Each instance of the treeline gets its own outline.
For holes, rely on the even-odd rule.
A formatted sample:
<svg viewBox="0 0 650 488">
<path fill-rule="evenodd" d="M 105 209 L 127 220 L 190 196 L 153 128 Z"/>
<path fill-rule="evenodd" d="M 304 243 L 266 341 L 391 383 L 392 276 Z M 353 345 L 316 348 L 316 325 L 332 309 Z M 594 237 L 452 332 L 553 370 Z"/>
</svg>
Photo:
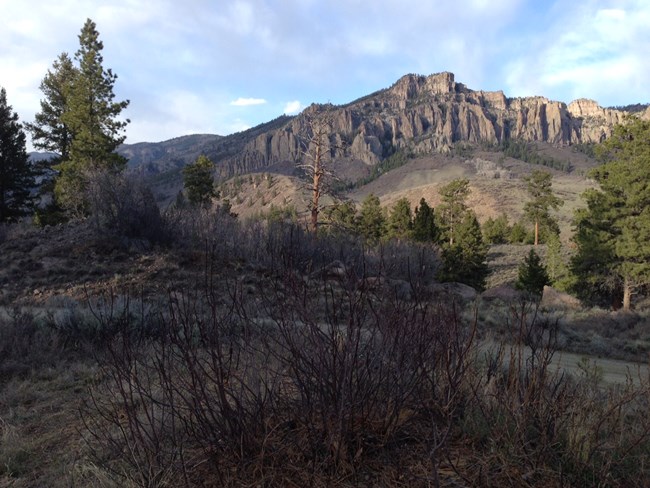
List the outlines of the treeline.
<svg viewBox="0 0 650 488">
<path fill-rule="evenodd" d="M 572 167 L 569 161 L 558 160 L 550 156 L 541 154 L 533 144 L 526 141 L 514 139 L 502 140 L 497 146 L 492 146 L 494 150 L 503 152 L 504 156 L 520 160 L 530 164 L 539 165 L 567 172 L 571 171 Z"/>
</svg>

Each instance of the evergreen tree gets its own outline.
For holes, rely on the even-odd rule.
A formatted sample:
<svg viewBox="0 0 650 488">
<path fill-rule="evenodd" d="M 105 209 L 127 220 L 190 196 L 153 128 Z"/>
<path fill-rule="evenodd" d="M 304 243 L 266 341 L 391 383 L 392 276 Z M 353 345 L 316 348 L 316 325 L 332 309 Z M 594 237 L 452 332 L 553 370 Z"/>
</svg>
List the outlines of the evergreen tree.
<svg viewBox="0 0 650 488">
<path fill-rule="evenodd" d="M 369 194 L 364 200 L 361 208 L 357 226 L 360 234 L 367 240 L 372 243 L 378 242 L 383 236 L 385 232 L 386 220 L 379 198 L 373 194 Z"/>
<path fill-rule="evenodd" d="M 337 202 L 326 210 L 326 215 L 332 229 L 336 232 L 355 232 L 357 223 L 356 220 L 356 208 L 353 202 L 349 201 L 346 201 L 342 203 Z"/>
<path fill-rule="evenodd" d="M 104 69 L 102 56 L 103 44 L 99 39 L 99 34 L 93 21 L 88 19 L 83 27 L 79 36 L 80 47 L 75 56 L 78 66 L 67 93 L 66 106 L 60 120 L 72 135 L 69 150 L 69 156 L 59 164 L 60 175 L 56 183 L 55 192 L 58 201 L 69 210 L 82 213 L 86 211 L 85 193 L 87 172 L 98 171 L 121 172 L 126 166 L 126 159 L 113 152 L 126 139 L 122 133 L 129 121 L 119 119 L 120 114 L 128 105 L 129 101 L 115 102 L 113 89 L 117 76 L 109 69 Z"/>
<path fill-rule="evenodd" d="M 524 205 L 524 215 L 527 220 L 534 224 L 534 245 L 537 246 L 539 242 L 540 227 L 543 227 L 546 232 L 558 232 L 557 222 L 549 213 L 550 208 L 556 210 L 563 204 L 563 201 L 554 195 L 552 189 L 552 175 L 546 171 L 540 170 L 534 170 L 530 176 L 524 179 L 527 184 L 527 190 L 531 199 Z"/>
<path fill-rule="evenodd" d="M 441 188 L 439 192 L 442 197 L 442 203 L 439 208 L 440 213 L 444 227 L 445 234 L 450 246 L 453 245 L 456 239 L 456 227 L 464 218 L 467 211 L 466 200 L 470 192 L 469 184 L 469 180 L 463 178 L 456 179 Z"/>
<path fill-rule="evenodd" d="M 400 198 L 394 205 L 391 210 L 387 225 L 387 238 L 407 239 L 411 237 L 413 228 L 413 219 L 409 200 L 405 198 Z"/>
<path fill-rule="evenodd" d="M 484 289 L 489 270 L 487 264 L 487 247 L 483 242 L 481 229 L 475 214 L 471 212 L 466 212 L 462 220 L 456 227 L 456 238 L 453 244 L 448 244 L 443 247 L 442 254 L 442 267 L 439 273 L 439 280 L 449 282 L 460 282 L 473 287 L 478 290 Z"/>
<path fill-rule="evenodd" d="M 626 310 L 630 308 L 632 293 L 650 285 L 650 122 L 631 117 L 625 124 L 615 127 L 612 137 L 604 142 L 599 149 L 600 155 L 606 162 L 592 171 L 591 176 L 599 183 L 600 189 L 587 190 L 584 195 L 588 208 L 579 210 L 575 217 L 576 232 L 574 237 L 578 250 L 571 263 L 572 270 L 580 286 L 575 290 L 585 298 L 604 298 L 607 294 L 611 298 L 622 295 L 623 306 Z"/>
<path fill-rule="evenodd" d="M 70 92 L 72 83 L 77 74 L 77 70 L 67 53 L 62 53 L 54 62 L 52 71 L 48 71 L 41 83 L 40 88 L 45 98 L 40 101 L 41 111 L 35 115 L 34 123 L 26 123 L 25 127 L 31 134 L 34 148 L 57 153 L 60 160 L 67 160 L 72 139 L 72 133 L 62 119 L 68 105 L 68 96 Z"/>
<path fill-rule="evenodd" d="M 435 220 L 434 208 L 430 207 L 424 198 L 421 198 L 419 205 L 415 210 L 415 215 L 413 221 L 413 237 L 416 241 L 423 242 L 437 242 L 439 239 L 439 232 Z"/>
<path fill-rule="evenodd" d="M 534 249 L 531 249 L 528 256 L 525 258 L 523 263 L 519 266 L 516 287 L 529 293 L 536 296 L 541 297 L 544 287 L 550 283 L 550 279 L 545 266 L 543 265 L 539 256 L 535 253 Z"/>
<path fill-rule="evenodd" d="M 183 176 L 185 192 L 187 193 L 187 198 L 190 204 L 195 205 L 207 205 L 215 195 L 213 174 L 214 166 L 212 161 L 204 155 L 200 155 L 195 162 L 188 165 L 183 169 Z"/>
<path fill-rule="evenodd" d="M 520 222 L 515 222 L 510 229 L 509 238 L 508 237 L 509 242 L 514 244 L 516 243 L 520 244 L 525 242 L 527 238 L 528 232 L 525 226 Z"/>
<path fill-rule="evenodd" d="M 5 88 L 0 88 L 0 222 L 13 221 L 29 213 L 32 205 L 31 190 L 34 186 L 34 173 L 29 163 L 26 148 L 26 139 L 17 115 L 7 101 Z"/>
<path fill-rule="evenodd" d="M 487 244 L 504 244 L 508 242 L 511 234 L 511 229 L 508 223 L 507 215 L 503 214 L 495 219 L 489 218 L 482 224 L 482 229 L 484 240 Z"/>
<path fill-rule="evenodd" d="M 555 287 L 564 290 L 566 289 L 567 269 L 566 264 L 562 256 L 562 244 L 558 235 L 553 234 L 548 237 L 546 247 L 547 251 L 546 260 L 547 264 L 546 265 L 550 282 Z"/>
</svg>

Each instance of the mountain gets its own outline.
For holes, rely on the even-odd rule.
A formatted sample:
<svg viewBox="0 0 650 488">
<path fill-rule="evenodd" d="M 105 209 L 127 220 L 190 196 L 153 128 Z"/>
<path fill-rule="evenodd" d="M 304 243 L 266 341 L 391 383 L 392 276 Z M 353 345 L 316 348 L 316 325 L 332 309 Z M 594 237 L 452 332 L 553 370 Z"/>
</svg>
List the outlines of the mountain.
<svg viewBox="0 0 650 488">
<path fill-rule="evenodd" d="M 249 141 L 254 140 L 259 134 L 274 130 L 286 124 L 292 117 L 282 116 L 271 121 L 247 130 L 227 136 L 223 136 L 207 134 L 187 135 L 156 143 L 143 142 L 134 144 L 124 144 L 119 147 L 117 152 L 129 160 L 129 168 L 144 175 L 152 175 L 178 169 L 196 160 L 199 155 L 203 154 L 208 155 L 215 163 L 237 155 Z"/>
<path fill-rule="evenodd" d="M 160 143 L 125 145 L 119 151 L 130 159 L 130 166 L 148 174 L 179 168 L 192 161 L 200 154 L 205 154 L 217 164 L 219 177 L 226 178 L 234 175 L 276 169 L 278 173 L 290 171 L 302 155 L 301 141 L 308 128 L 308 118 L 326 110 L 330 112 L 333 122 L 332 153 L 339 162 L 342 178 L 365 171 L 396 151 L 403 150 L 416 155 L 451 152 L 459 143 L 497 144 L 512 140 L 546 143 L 556 147 L 600 142 L 610 134 L 613 126 L 622 121 L 628 111 L 612 108 L 602 108 L 594 100 L 580 99 L 567 104 L 542 97 L 509 98 L 502 92 L 475 91 L 456 81 L 453 73 L 446 72 L 426 76 L 411 74 L 402 77 L 392 86 L 342 106 L 312 105 L 297 117 L 284 116 L 246 131 L 224 137 L 207 135 L 186 136 Z M 650 108 L 641 106 L 636 106 L 634 111 L 650 118 Z"/>
</svg>

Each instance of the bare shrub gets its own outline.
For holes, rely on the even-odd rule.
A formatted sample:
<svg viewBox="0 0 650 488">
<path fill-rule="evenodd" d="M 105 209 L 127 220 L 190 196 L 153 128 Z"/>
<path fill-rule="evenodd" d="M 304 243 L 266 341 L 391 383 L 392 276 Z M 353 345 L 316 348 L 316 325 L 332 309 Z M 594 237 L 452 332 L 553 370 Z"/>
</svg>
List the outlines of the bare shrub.
<svg viewBox="0 0 650 488">
<path fill-rule="evenodd" d="M 97 229 L 104 233 L 130 239 L 144 239 L 152 243 L 166 242 L 168 238 L 166 226 L 152 192 L 144 183 L 133 178 L 107 171 L 95 171 L 87 174 L 86 198 L 92 219 Z"/>
<path fill-rule="evenodd" d="M 523 301 L 513 304 L 507 325 L 508 342 L 486 352 L 477 342 L 478 312 L 473 318 L 450 305 L 427 303 L 424 294 L 388 295 L 365 285 L 370 277 L 407 276 L 410 282 L 425 281 L 438 258 L 426 253 L 413 265 L 411 248 L 378 248 L 366 253 L 352 241 L 323 239 L 292 225 L 245 225 L 231 220 L 226 243 L 220 235 L 219 217 L 207 212 L 183 228 L 197 241 L 202 239 L 206 279 L 195 290 L 171 291 L 162 304 L 149 305 L 106 297 L 102 307 L 92 306 L 99 329 L 108 331 L 102 365 L 106 381 L 96 388 L 82 410 L 96 461 L 119 478 L 141 486 L 193 486 L 208 478 L 225 487 L 245 484 L 318 486 L 397 483 L 440 487 L 450 474 L 470 485 L 642 485 L 649 474 L 646 458 L 650 451 L 649 378 L 608 389 L 592 374 L 574 378 L 553 366 L 558 340 L 558 321 L 540 313 L 536 305 Z M 227 259 L 247 259 L 265 269 L 252 293 L 236 278 L 225 284 L 213 278 Z M 343 256 L 334 273 L 321 271 Z"/>
<path fill-rule="evenodd" d="M 16 307 L 8 310 L 6 316 L 0 310 L 0 378 L 8 379 L 14 376 L 28 373 L 32 367 L 50 364 L 58 359 L 58 354 L 60 350 L 60 341 L 58 335 L 44 325 L 39 323 L 33 313 L 26 309 Z"/>
<path fill-rule="evenodd" d="M 396 450 L 408 439 L 419 434 L 431 455 L 428 463 L 439 463 L 456 416 L 467 396 L 459 394 L 469 363 L 473 333 L 445 311 L 419 302 L 384 301 L 364 291 L 322 280 L 305 281 L 293 273 L 279 273 L 268 290 L 257 297 L 247 297 L 234 285 L 226 306 L 212 288 L 200 293 L 174 293 L 169 295 L 166 310 L 159 313 L 165 324 L 159 337 L 135 340 L 131 334 L 120 334 L 113 339 L 106 367 L 105 391 L 96 391 L 84 409 L 87 426 L 96 443 L 98 460 L 108 451 L 108 458 L 121 458 L 113 470 L 145 486 L 170 475 L 189 484 L 207 471 L 225 485 L 248 477 L 277 484 L 286 477 L 300 484 L 326 480 L 332 482 L 353 475 L 367 459 Z"/>
<path fill-rule="evenodd" d="M 464 425 L 470 435 L 480 441 L 483 447 L 478 453 L 474 469 L 463 474 L 472 484 L 553 483 L 559 486 L 570 485 L 585 486 L 638 485 L 648 474 L 648 467 L 643 461 L 650 448 L 650 421 L 641 412 L 648 403 L 650 391 L 647 377 L 636 387 L 632 381 L 622 387 L 608 388 L 600 384 L 587 369 L 582 377 L 573 378 L 551 365 L 556 350 L 558 323 L 539 315 L 536 306 L 523 302 L 513 308 L 511 327 L 513 337 L 512 346 L 502 346 L 488 354 L 484 369 L 473 386 L 474 400 Z"/>
</svg>

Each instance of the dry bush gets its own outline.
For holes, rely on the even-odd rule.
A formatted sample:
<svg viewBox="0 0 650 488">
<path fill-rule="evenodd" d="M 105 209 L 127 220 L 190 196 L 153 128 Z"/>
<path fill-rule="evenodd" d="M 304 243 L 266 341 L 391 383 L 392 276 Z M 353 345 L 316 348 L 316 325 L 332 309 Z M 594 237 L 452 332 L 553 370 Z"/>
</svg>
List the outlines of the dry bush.
<svg viewBox="0 0 650 488">
<path fill-rule="evenodd" d="M 631 380 L 624 386 L 608 388 L 598 382 L 597 372 L 585 367 L 581 376 L 574 378 L 552 366 L 552 361 L 557 345 L 558 323 L 539 315 L 535 305 L 523 303 L 512 308 L 512 344 L 487 353 L 482 373 L 473 380 L 474 400 L 463 427 L 470 436 L 479 442 L 473 469 L 462 476 L 472 484 L 541 484 L 557 486 L 639 486 L 648 475 L 650 468 L 644 461 L 650 451 L 650 421 L 644 413 L 650 399 L 650 384 L 647 377 L 636 384 Z"/>
<path fill-rule="evenodd" d="M 507 329 L 511 344 L 486 353 L 476 341 L 477 320 L 461 313 L 454 305 L 433 305 L 416 292 L 404 296 L 364 285 L 372 275 L 391 279 L 392 272 L 410 277 L 412 290 L 428 276 L 413 265 L 411 251 L 389 253 L 387 248 L 344 255 L 349 242 L 325 240 L 292 226 L 231 225 L 227 237 L 241 244 L 223 243 L 206 228 L 218 233 L 220 218 L 208 213 L 192 235 L 203 233 L 206 273 L 205 287 L 171 293 L 156 307 L 137 301 L 105 299 L 102 306 L 93 306 L 98 329 L 110 331 L 102 364 L 105 381 L 95 389 L 82 411 L 96 462 L 122 481 L 141 486 L 192 486 L 212 481 L 215 485 L 318 486 L 400 483 L 411 486 L 440 486 L 452 478 L 473 486 L 642 485 L 649 474 L 646 460 L 650 451 L 649 380 L 606 389 L 586 367 L 584 377 L 572 378 L 552 366 L 558 338 L 558 324 L 526 301 L 513 305 Z M 262 265 L 263 275 L 253 288 L 234 278 L 226 287 L 212 278 L 228 255 Z M 332 273 L 321 271 L 342 255 L 348 259 Z"/>
<path fill-rule="evenodd" d="M 34 367 L 40 367 L 57 362 L 59 358 L 61 343 L 60 338 L 57 333 L 38 321 L 34 315 L 27 309 L 16 307 L 6 311 L 6 315 L 0 311 L 0 381 L 27 374 Z"/>
<path fill-rule="evenodd" d="M 86 199 L 92 219 L 97 229 L 102 233 L 132 240 L 139 239 L 154 243 L 166 243 L 170 239 L 166 223 L 161 214 L 152 192 L 143 182 L 121 174 L 115 174 L 109 171 L 94 171 L 86 174 Z"/>
<path fill-rule="evenodd" d="M 105 390 L 95 390 L 83 413 L 98 460 L 120 476 L 145 487 L 169 483 L 191 485 L 206 475 L 226 486 L 244 478 L 278 485 L 289 479 L 299 484 L 332 483 L 354 476 L 367 460 L 386 456 L 417 437 L 430 453 L 427 464 L 437 465 L 445 448 L 454 417 L 468 397 L 458 392 L 468 367 L 473 334 L 445 310 L 415 301 L 383 300 L 355 286 L 356 278 L 333 284 L 324 278 L 305 281 L 292 272 L 279 273 L 267 291 L 253 297 L 242 294 L 238 284 L 233 284 L 227 305 L 213 288 L 199 293 L 171 293 L 159 315 L 159 336 L 153 337 L 123 333 L 114 336 L 105 365 Z"/>
</svg>

